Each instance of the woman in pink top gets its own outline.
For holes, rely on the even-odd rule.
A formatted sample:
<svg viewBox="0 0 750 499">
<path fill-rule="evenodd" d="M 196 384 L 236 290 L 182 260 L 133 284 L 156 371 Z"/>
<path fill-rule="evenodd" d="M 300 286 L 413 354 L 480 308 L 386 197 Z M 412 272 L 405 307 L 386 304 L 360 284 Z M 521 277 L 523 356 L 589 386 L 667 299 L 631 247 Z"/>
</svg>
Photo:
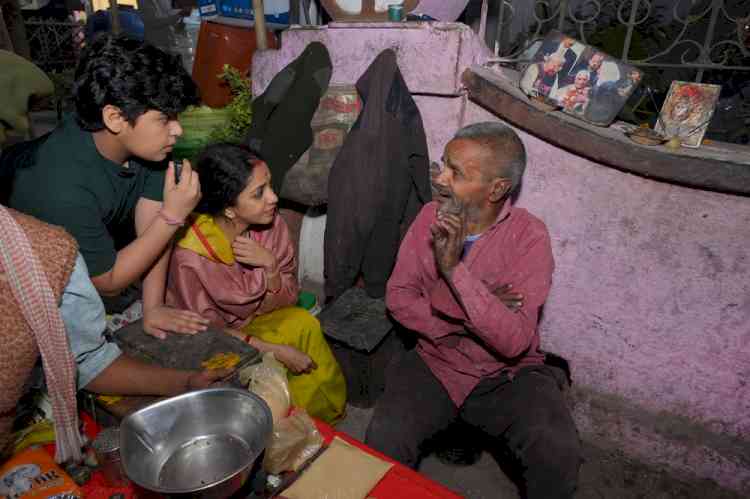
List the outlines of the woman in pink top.
<svg viewBox="0 0 750 499">
<path fill-rule="evenodd" d="M 198 158 L 197 165 L 202 191 L 202 198 L 186 230 L 180 234 L 171 258 L 167 288 L 167 304 L 194 311 L 263 352 L 270 351 L 288 368 L 288 376 L 293 405 L 306 409 L 311 415 L 334 423 L 343 415 L 346 401 L 346 387 L 344 377 L 323 336 L 319 322 L 306 310 L 293 306 L 297 300 L 299 289 L 296 277 L 296 257 L 286 224 L 277 212 L 278 198 L 270 186 L 271 174 L 265 162 L 242 147 L 226 144 L 216 144 L 206 148 Z"/>
</svg>

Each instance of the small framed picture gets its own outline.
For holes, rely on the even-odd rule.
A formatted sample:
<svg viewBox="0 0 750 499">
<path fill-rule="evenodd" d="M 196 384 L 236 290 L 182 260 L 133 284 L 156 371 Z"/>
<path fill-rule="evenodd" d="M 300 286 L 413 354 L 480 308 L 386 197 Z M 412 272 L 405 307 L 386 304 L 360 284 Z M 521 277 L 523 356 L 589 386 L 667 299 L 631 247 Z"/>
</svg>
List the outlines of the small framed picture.
<svg viewBox="0 0 750 499">
<path fill-rule="evenodd" d="M 598 126 L 608 126 L 615 118 L 642 80 L 642 71 L 620 61 L 593 47 L 584 44 L 568 36 L 556 31 L 551 31 L 542 41 L 530 64 L 523 73 L 520 82 L 520 88 L 526 95 L 558 108 L 566 113 Z"/>
<path fill-rule="evenodd" d="M 683 146 L 695 148 L 699 147 L 713 115 L 721 89 L 721 85 L 706 84 L 678 81 L 673 81 L 656 123 L 655 130 L 668 139 L 675 137 L 679 138 Z"/>
</svg>

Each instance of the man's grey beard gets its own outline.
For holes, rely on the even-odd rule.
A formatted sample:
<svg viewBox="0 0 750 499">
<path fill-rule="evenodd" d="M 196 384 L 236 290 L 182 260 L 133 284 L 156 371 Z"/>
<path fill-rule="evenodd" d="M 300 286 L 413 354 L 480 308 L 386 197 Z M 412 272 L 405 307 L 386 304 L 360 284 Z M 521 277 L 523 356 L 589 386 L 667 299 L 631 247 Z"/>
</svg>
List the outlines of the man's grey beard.
<svg viewBox="0 0 750 499">
<path fill-rule="evenodd" d="M 461 203 L 452 195 L 447 199 L 439 206 L 438 211 L 439 214 L 449 214 L 458 215 L 461 213 L 463 208 Z"/>
</svg>

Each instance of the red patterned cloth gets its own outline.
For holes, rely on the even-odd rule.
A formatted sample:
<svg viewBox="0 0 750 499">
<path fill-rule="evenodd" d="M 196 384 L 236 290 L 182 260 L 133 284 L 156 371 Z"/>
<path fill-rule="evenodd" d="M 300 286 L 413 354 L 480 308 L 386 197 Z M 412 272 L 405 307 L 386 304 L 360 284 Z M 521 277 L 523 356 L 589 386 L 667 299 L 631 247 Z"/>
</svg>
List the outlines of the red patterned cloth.
<svg viewBox="0 0 750 499">
<path fill-rule="evenodd" d="M 60 463 L 70 460 L 81 461 L 81 438 L 79 433 L 76 403 L 76 366 L 67 341 L 67 337 L 56 299 L 41 263 L 24 231 L 5 207 L 0 206 L 0 259 L 13 295 L 34 336 L 41 355 L 53 411 L 56 434 L 56 461 Z"/>
<path fill-rule="evenodd" d="M 374 499 L 391 499 L 398 498 L 421 499 L 461 499 L 461 496 L 421 474 L 368 447 L 363 443 L 319 420 L 314 421 L 326 443 L 330 443 L 333 438 L 337 436 L 368 453 L 395 464 L 383 478 L 370 492 L 368 497 Z M 108 499 L 117 493 L 122 494 L 123 499 L 150 499 L 160 497 L 155 494 L 149 493 L 132 485 L 128 487 L 110 488 L 105 485 L 101 471 L 96 471 L 93 475 L 92 480 L 83 486 L 82 490 L 86 499 Z M 81 417 L 84 424 L 84 432 L 92 441 L 101 429 L 87 413 L 81 411 Z M 47 450 L 52 453 L 52 448 Z"/>
</svg>

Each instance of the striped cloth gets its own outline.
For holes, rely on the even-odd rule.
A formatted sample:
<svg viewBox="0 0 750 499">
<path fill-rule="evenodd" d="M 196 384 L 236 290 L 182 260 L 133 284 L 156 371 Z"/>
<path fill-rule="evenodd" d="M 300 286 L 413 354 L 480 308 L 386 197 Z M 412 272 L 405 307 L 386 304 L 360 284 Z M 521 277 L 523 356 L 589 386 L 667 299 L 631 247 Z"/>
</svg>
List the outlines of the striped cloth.
<svg viewBox="0 0 750 499">
<path fill-rule="evenodd" d="M 13 295 L 33 333 L 41 355 L 53 411 L 56 435 L 56 462 L 61 463 L 71 460 L 78 462 L 82 459 L 81 450 L 82 442 L 78 427 L 78 419 L 76 401 L 76 366 L 67 341 L 67 336 L 57 303 L 44 271 L 25 233 L 12 217 L 6 208 L 0 205 L 0 261 L 5 269 Z"/>
</svg>

